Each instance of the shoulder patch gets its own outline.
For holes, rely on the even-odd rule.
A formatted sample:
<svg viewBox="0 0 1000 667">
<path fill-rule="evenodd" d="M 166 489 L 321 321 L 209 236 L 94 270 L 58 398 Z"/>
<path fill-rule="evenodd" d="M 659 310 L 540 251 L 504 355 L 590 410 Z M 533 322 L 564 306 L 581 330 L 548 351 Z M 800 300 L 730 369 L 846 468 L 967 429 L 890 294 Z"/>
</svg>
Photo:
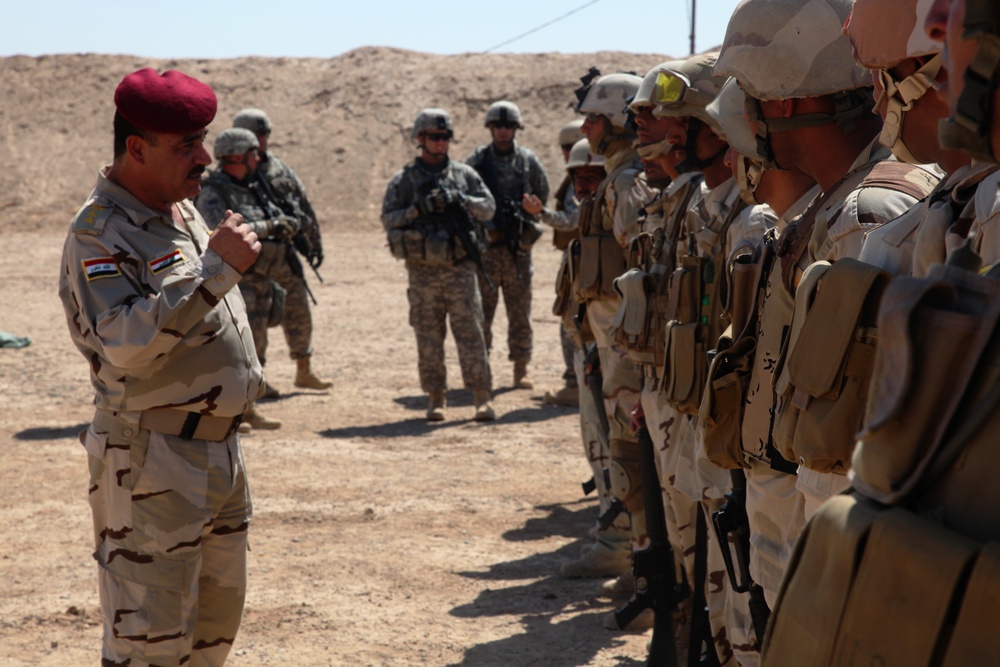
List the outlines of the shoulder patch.
<svg viewBox="0 0 1000 667">
<path fill-rule="evenodd" d="M 180 249 L 176 249 L 171 252 L 148 262 L 149 269 L 153 274 L 157 274 L 171 267 L 187 261 Z"/>
<path fill-rule="evenodd" d="M 71 226 L 71 230 L 75 233 L 86 233 L 101 234 L 108 219 L 113 213 L 115 208 L 114 204 L 108 201 L 98 198 L 87 203 L 76 215 Z"/>
<path fill-rule="evenodd" d="M 121 271 L 113 257 L 100 257 L 82 260 L 82 265 L 84 273 L 88 281 L 120 275 Z"/>
</svg>

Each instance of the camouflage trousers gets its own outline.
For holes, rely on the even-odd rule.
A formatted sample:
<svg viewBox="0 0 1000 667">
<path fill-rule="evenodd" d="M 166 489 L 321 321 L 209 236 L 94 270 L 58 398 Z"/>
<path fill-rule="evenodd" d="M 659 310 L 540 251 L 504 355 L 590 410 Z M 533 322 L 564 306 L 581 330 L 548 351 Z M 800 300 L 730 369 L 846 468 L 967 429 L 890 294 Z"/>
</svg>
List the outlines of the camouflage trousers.
<svg viewBox="0 0 1000 667">
<path fill-rule="evenodd" d="M 274 263 L 267 274 L 287 291 L 281 326 L 288 346 L 291 359 L 309 358 L 312 354 L 311 338 L 313 329 L 309 299 L 304 280 L 294 275 L 287 259 Z"/>
<path fill-rule="evenodd" d="M 565 368 L 562 378 L 567 386 L 579 386 L 574 368 L 574 357 L 576 346 L 571 335 L 562 321 L 560 321 L 560 341 Z"/>
<path fill-rule="evenodd" d="M 598 404 L 588 384 L 585 365 L 586 350 L 580 348 L 574 348 L 573 367 L 576 380 L 580 388 L 579 401 L 580 430 L 584 453 L 593 474 L 599 501 L 599 515 L 609 509 L 612 500 L 611 491 L 605 480 L 604 471 L 610 462 L 610 445 L 607 434 L 604 430 L 599 412 L 604 410 L 603 404 Z M 607 530 L 599 530 L 599 535 L 607 544 L 629 550 L 630 518 L 627 513 L 621 513 Z"/>
<path fill-rule="evenodd" d="M 508 320 L 508 344 L 510 361 L 530 361 L 533 347 L 533 335 L 531 323 L 531 285 L 533 269 L 530 252 L 518 251 L 516 263 L 508 249 L 502 245 L 488 248 L 482 257 L 486 272 L 496 289 L 491 289 L 483 279 L 479 282 L 484 318 L 484 335 L 488 352 L 492 347 L 492 326 L 501 291 Z"/>
<path fill-rule="evenodd" d="M 104 665 L 220 667 L 226 660 L 240 625 L 246 590 L 247 560 L 247 530 L 253 512 L 239 442 L 235 435 L 223 442 L 188 440 L 138 428 L 138 413 L 113 414 L 99 409 L 88 431 L 82 437 L 90 461 L 89 500 L 92 511 L 101 606 L 104 619 L 102 655 Z"/>
<path fill-rule="evenodd" d="M 750 572 L 753 579 L 763 588 L 768 606 L 773 609 L 776 602 L 781 583 L 791 558 L 793 547 L 804 526 L 804 498 L 796 486 L 796 476 L 773 470 L 768 463 L 752 460 L 746 472 L 747 482 L 746 506 L 751 535 Z"/>
<path fill-rule="evenodd" d="M 491 375 L 483 332 L 483 310 L 474 267 L 469 263 L 456 266 L 431 265 L 409 260 L 406 264 L 408 271 L 409 322 L 416 335 L 420 381 L 422 390 L 426 393 L 445 391 L 447 387 L 445 357 L 446 325 L 450 325 L 457 347 L 464 387 L 468 389 L 492 391 Z"/>
<path fill-rule="evenodd" d="M 258 358 L 262 366 L 265 364 L 268 341 L 267 332 L 273 302 L 272 281 L 266 277 L 249 271 L 241 279 L 238 286 L 245 303 L 250 328 Z"/>
</svg>

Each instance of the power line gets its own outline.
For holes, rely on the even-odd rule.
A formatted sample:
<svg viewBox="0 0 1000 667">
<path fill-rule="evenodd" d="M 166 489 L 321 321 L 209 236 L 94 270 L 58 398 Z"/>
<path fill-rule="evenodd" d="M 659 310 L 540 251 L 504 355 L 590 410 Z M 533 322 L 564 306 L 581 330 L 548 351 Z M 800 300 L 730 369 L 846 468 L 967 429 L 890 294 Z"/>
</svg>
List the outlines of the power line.
<svg viewBox="0 0 1000 667">
<path fill-rule="evenodd" d="M 539 31 L 564 19 L 600 1 L 601 0 L 591 0 L 573 9 L 566 13 L 536 27 L 498 44 L 484 51 L 483 53 L 489 53 L 501 47 L 519 40 L 529 35 Z"/>
</svg>

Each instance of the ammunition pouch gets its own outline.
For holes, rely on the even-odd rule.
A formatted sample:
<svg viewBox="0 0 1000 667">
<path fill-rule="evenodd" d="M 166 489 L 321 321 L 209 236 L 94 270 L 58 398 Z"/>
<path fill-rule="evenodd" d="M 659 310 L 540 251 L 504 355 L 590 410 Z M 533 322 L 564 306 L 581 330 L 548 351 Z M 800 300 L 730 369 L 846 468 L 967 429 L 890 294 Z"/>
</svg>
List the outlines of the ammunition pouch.
<svg viewBox="0 0 1000 667">
<path fill-rule="evenodd" d="M 857 435 L 861 428 L 874 361 L 877 330 L 874 325 L 881 298 L 891 278 L 887 271 L 846 257 L 834 263 L 818 262 L 807 268 L 797 289 L 792 324 L 776 373 L 775 389 L 778 399 L 774 421 L 773 442 L 783 458 L 820 472 L 846 474 Z"/>
<path fill-rule="evenodd" d="M 388 245 L 392 256 L 398 259 L 415 261 L 438 266 L 449 266 L 457 264 L 466 258 L 467 254 L 460 243 L 456 243 L 454 237 L 445 229 L 436 225 L 409 227 L 390 230 L 387 234 Z M 473 232 L 473 241 L 478 242 L 477 235 Z"/>
<path fill-rule="evenodd" d="M 709 261 L 699 256 L 687 255 L 682 257 L 676 269 L 666 278 L 667 312 L 664 330 L 665 348 L 665 364 L 662 388 L 666 402 L 681 413 L 694 415 L 698 413 L 709 364 L 706 345 L 708 336 L 707 322 L 702 319 L 703 288 L 702 281 L 705 264 Z"/>
<path fill-rule="evenodd" d="M 703 444 L 706 457 L 710 462 L 723 469 L 734 469 L 747 466 L 742 448 L 742 425 L 744 409 L 744 401 L 752 372 L 754 355 L 756 351 L 756 338 L 752 335 L 744 335 L 727 347 L 717 352 L 710 365 L 698 416 L 703 433 Z"/>
<path fill-rule="evenodd" d="M 638 364 L 650 365 L 657 363 L 654 330 L 655 314 L 652 303 L 655 281 L 655 277 L 636 269 L 630 269 L 614 280 L 614 288 L 621 297 L 621 304 L 613 322 L 612 334 L 615 340 L 628 354 L 631 359 Z"/>
<path fill-rule="evenodd" d="M 612 281 L 625 271 L 625 261 L 622 250 L 616 239 L 611 235 L 600 234 L 580 237 L 580 265 L 577 298 L 583 301 L 609 299 L 617 296 Z"/>
<path fill-rule="evenodd" d="M 556 296 L 551 309 L 552 314 L 557 317 L 562 318 L 571 310 L 575 310 L 573 306 L 575 302 L 573 298 L 572 279 L 572 272 L 570 264 L 569 252 L 564 252 L 559 267 L 554 284 Z"/>
</svg>

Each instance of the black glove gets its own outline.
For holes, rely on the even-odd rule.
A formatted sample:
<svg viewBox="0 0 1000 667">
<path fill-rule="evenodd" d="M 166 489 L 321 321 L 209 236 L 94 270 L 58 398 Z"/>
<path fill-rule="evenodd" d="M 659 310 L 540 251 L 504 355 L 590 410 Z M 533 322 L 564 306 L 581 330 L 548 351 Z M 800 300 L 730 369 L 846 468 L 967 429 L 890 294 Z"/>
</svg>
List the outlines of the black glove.
<svg viewBox="0 0 1000 667">
<path fill-rule="evenodd" d="M 322 250 L 315 250 L 308 255 L 307 259 L 311 267 L 317 270 L 321 265 L 323 261 L 324 257 Z"/>
<path fill-rule="evenodd" d="M 296 219 L 285 216 L 280 216 L 272 222 L 272 228 L 271 235 L 281 240 L 291 240 L 299 230 L 299 225 Z"/>
<path fill-rule="evenodd" d="M 434 211 L 439 213 L 444 211 L 450 205 L 457 200 L 453 191 L 447 189 L 435 188 L 427 197 L 430 208 Z"/>
</svg>

